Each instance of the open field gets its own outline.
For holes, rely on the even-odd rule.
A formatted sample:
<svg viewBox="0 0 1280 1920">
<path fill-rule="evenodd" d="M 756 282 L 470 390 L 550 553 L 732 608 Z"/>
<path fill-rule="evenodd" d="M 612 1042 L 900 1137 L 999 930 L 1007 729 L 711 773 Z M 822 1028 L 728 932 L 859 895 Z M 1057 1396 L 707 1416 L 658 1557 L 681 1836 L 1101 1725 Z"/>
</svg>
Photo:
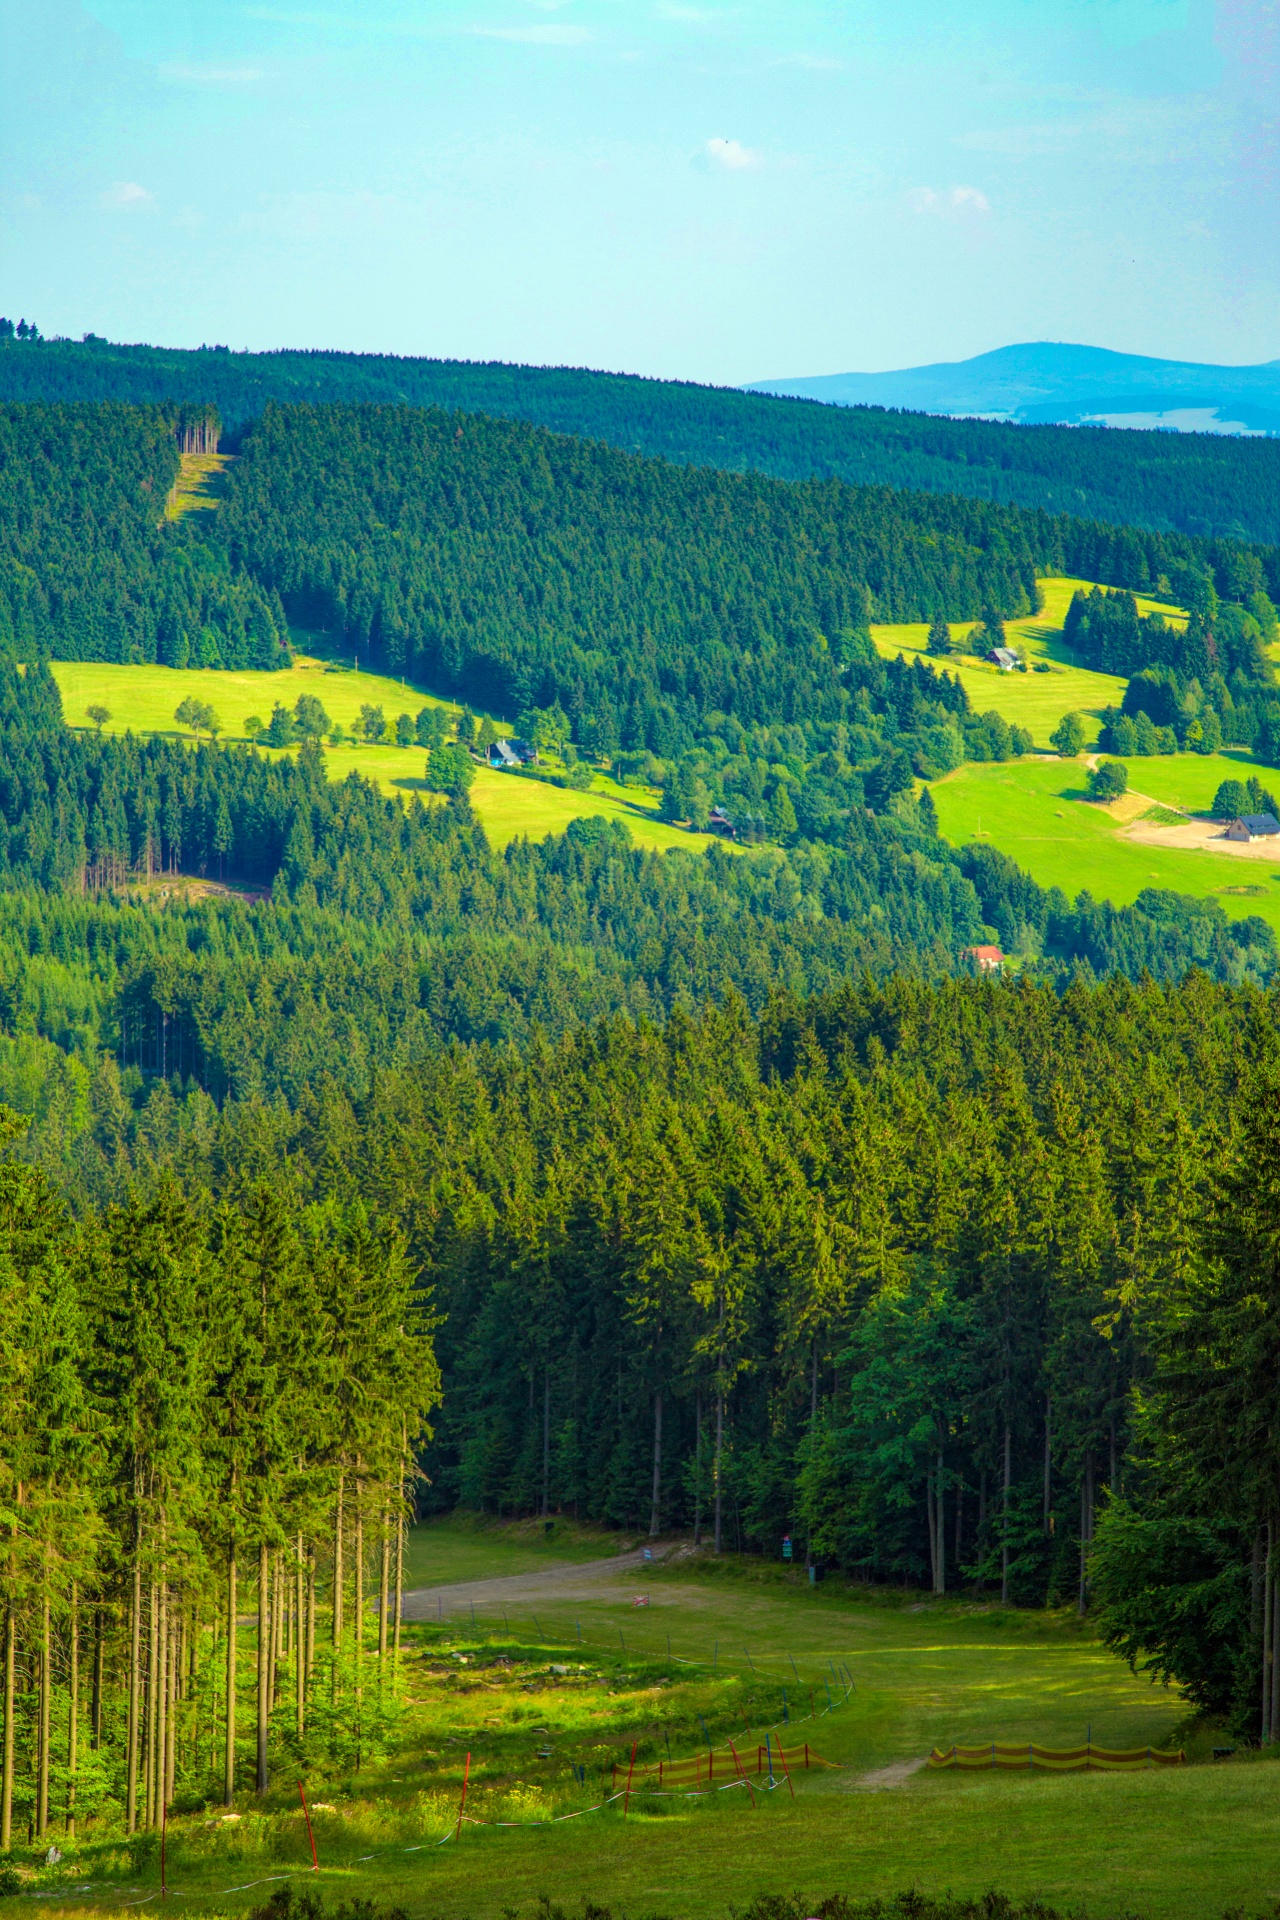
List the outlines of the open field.
<svg viewBox="0 0 1280 1920">
<path fill-rule="evenodd" d="M 398 679 L 356 670 L 300 654 L 292 669 L 272 674 L 93 663 L 53 662 L 68 723 L 87 728 L 86 707 L 104 704 L 112 714 L 106 732 L 156 732 L 191 738 L 174 720 L 175 709 L 188 695 L 212 706 L 223 724 L 223 740 L 244 740 L 246 720 L 253 714 L 266 723 L 276 702 L 291 709 L 301 693 L 315 693 L 331 718 L 349 729 L 357 724 L 362 704 L 381 706 L 389 721 L 429 704 L 456 713 L 459 708 Z M 656 818 L 657 797 L 647 790 L 622 788 L 602 774 L 585 794 L 485 768 L 479 769 L 471 800 L 492 841 L 499 846 L 521 835 L 536 839 L 562 831 L 574 819 L 598 815 L 626 822 L 638 844 L 650 848 L 705 852 L 710 838 L 665 825 Z M 354 769 L 389 793 L 428 795 L 423 781 L 424 749 L 349 744 L 324 749 L 332 778 L 341 779 Z"/>
<path fill-rule="evenodd" d="M 724 1915 L 762 1891 L 871 1895 L 909 1886 L 977 1894 L 992 1886 L 1086 1907 L 1096 1917 L 1135 1911 L 1177 1920 L 1280 1899 L 1280 1853 L 1274 1842 L 1276 1773 L 1251 1755 L 1212 1765 L 1209 1729 L 1192 1741 L 1188 1768 L 1117 1775 L 932 1774 L 915 1766 L 935 1744 L 986 1742 L 1165 1746 L 1180 1738 L 1178 1697 L 1129 1674 L 1072 1614 L 1017 1614 L 975 1602 L 803 1582 L 803 1575 L 754 1562 L 710 1564 L 677 1547 L 667 1565 L 621 1572 L 596 1558 L 605 1542 L 559 1521 L 550 1542 L 530 1523 L 510 1532 L 455 1519 L 415 1530 L 408 1560 L 437 1582 L 523 1573 L 524 1594 L 503 1603 L 444 1606 L 444 1625 L 411 1628 L 405 1657 L 409 1704 L 390 1758 L 358 1775 L 310 1779 L 324 1894 L 399 1903 L 411 1917 L 530 1915 L 540 1893 L 573 1908 L 586 1897 L 632 1914 Z M 263 1814 L 246 1798 L 237 1824 L 200 1814 L 169 1825 L 168 1878 L 185 1911 L 243 1913 L 281 1883 L 268 1877 L 311 1867 L 293 1772 L 286 1762 Z M 784 1716 L 788 1752 L 804 1743 L 831 1763 L 751 1800 L 738 1785 L 708 1798 L 642 1796 L 597 1813 L 615 1762 L 688 1756 L 711 1741 L 729 1774 L 728 1735 L 747 1759 Z M 100 1912 L 156 1896 L 155 1844 L 90 1846 L 40 1877 L 68 1889 L 57 1910 Z M 576 1813 L 558 1825 L 456 1825 L 466 1754 L 470 1754 L 469 1814 L 526 1823 Z"/>
<path fill-rule="evenodd" d="M 942 835 L 956 845 L 980 838 L 1008 853 L 1043 886 L 1060 886 L 1072 900 L 1082 889 L 1118 905 L 1130 904 L 1145 887 L 1161 887 L 1201 897 L 1214 895 L 1229 915 L 1259 914 L 1280 933 L 1280 846 L 1271 865 L 1255 858 L 1246 864 L 1230 854 L 1145 844 L 1125 837 L 1124 828 L 1136 811 L 1129 797 L 1114 810 L 1087 802 L 1085 762 L 1031 759 L 997 764 L 968 764 L 931 785 Z M 1246 776 L 1256 768 L 1249 754 L 1138 759 L 1127 762 L 1132 788 L 1168 807 L 1207 808 L 1221 779 Z M 1242 897 L 1237 890 L 1246 884 L 1263 891 Z M 1265 784 L 1280 777 L 1257 768 Z"/>
<path fill-rule="evenodd" d="M 1011 646 L 1024 645 L 1030 660 L 1050 663 L 1050 673 L 1005 673 L 970 654 L 935 663 L 959 674 L 976 712 L 997 711 L 1007 720 L 1030 729 L 1037 748 L 1048 749 L 1050 735 L 1065 712 L 1078 711 L 1085 717 L 1090 746 L 1097 742 L 1097 717 L 1108 704 L 1120 705 L 1126 683 L 1123 678 L 1095 673 L 1078 665 L 1062 637 L 1062 626 L 1074 591 L 1094 584 L 1073 578 L 1051 577 L 1041 581 L 1045 604 L 1041 613 L 1005 623 Z M 929 627 L 924 624 L 874 626 L 872 632 L 877 649 L 885 658 L 924 652 Z M 1187 617 L 1182 611 L 1137 595 L 1141 614 L 1161 613 L 1171 624 L 1182 625 Z M 966 638 L 978 622 L 951 623 L 952 638 Z"/>
</svg>

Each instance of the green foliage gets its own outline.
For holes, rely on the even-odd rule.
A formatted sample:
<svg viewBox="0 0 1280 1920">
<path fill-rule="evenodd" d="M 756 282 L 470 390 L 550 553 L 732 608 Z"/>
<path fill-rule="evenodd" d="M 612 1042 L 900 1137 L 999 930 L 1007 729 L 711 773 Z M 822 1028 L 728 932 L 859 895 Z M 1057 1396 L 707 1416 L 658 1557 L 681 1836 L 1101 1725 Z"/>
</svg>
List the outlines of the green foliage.
<svg viewBox="0 0 1280 1920">
<path fill-rule="evenodd" d="M 1065 715 L 1050 737 L 1050 743 L 1063 758 L 1077 757 L 1083 749 L 1087 734 L 1080 714 L 1072 712 Z"/>
<path fill-rule="evenodd" d="M 1088 778 L 1088 790 L 1090 798 L 1096 801 L 1109 802 L 1123 796 L 1128 791 L 1128 769 L 1122 761 L 1106 760 L 1090 771 Z"/>
<path fill-rule="evenodd" d="M 172 419 L 158 407 L 0 405 L 0 650 L 26 661 L 41 657 L 185 664 L 195 651 L 197 665 L 272 669 L 287 658 L 287 629 L 280 602 L 216 549 L 163 516 L 164 501 L 179 469 Z"/>
<path fill-rule="evenodd" d="M 1094 541 L 1113 555 L 1108 570 L 1071 569 L 1140 591 L 1155 586 L 1170 567 L 1163 555 L 1170 526 L 1191 537 L 1245 534 L 1254 541 L 1280 543 L 1280 458 L 1273 441 L 1199 435 L 1085 433 L 1057 425 L 1021 426 L 812 402 L 576 369 L 335 353 L 186 351 L 94 341 L 42 341 L 0 358 L 0 394 L 13 400 L 215 403 L 223 420 L 237 430 L 261 415 L 268 401 L 416 406 L 526 420 L 553 430 L 682 463 L 765 472 L 787 480 L 839 478 L 847 482 L 1009 502 L 1055 514 L 1070 511 L 1123 529 L 1092 529 Z M 1214 538 L 1224 576 L 1239 552 L 1233 540 Z"/>
<path fill-rule="evenodd" d="M 1221 782 L 1214 796 L 1210 811 L 1216 818 L 1231 819 L 1251 811 L 1249 791 L 1244 781 L 1232 778 Z"/>
</svg>

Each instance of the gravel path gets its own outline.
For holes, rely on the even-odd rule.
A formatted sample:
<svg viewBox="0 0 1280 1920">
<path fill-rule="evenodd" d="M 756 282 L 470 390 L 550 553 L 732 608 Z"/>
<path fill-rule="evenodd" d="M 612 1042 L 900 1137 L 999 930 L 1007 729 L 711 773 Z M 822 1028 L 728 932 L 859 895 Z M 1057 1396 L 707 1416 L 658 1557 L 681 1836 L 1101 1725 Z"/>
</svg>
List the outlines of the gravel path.
<svg viewBox="0 0 1280 1920">
<path fill-rule="evenodd" d="M 454 1617 L 474 1606 L 491 1614 L 517 1602 L 522 1608 L 539 1600 L 570 1602 L 601 1596 L 618 1577 L 644 1568 L 643 1547 L 631 1552 L 587 1562 L 552 1562 L 539 1571 L 408 1590 L 403 1597 L 403 1617 L 410 1621 Z M 663 1558 L 666 1548 L 653 1548 L 654 1562 Z"/>
</svg>

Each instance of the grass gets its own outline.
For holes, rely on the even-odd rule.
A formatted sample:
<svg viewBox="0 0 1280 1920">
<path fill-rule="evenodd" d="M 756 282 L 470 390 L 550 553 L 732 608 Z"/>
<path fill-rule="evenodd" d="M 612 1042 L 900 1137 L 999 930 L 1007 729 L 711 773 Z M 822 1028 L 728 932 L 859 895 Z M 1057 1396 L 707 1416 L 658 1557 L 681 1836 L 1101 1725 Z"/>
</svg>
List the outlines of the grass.
<svg viewBox="0 0 1280 1920">
<path fill-rule="evenodd" d="M 231 456 L 223 454 L 182 454 L 180 458 L 180 472 L 166 503 L 166 518 L 177 519 L 190 512 L 217 510 L 220 501 L 225 471 Z"/>
<path fill-rule="evenodd" d="M 1076 588 L 1088 589 L 1093 583 L 1072 578 L 1053 577 L 1040 580 L 1044 603 L 1041 613 L 1005 623 L 1011 645 L 1025 647 L 1029 659 L 1049 664 L 1050 673 L 1005 673 L 972 655 L 954 657 L 944 664 L 962 679 L 975 712 L 997 711 L 1007 720 L 1030 729 L 1037 747 L 1048 750 L 1050 735 L 1065 712 L 1078 711 L 1086 718 L 1089 746 L 1097 743 L 1099 714 L 1106 705 L 1120 705 L 1126 683 L 1125 679 L 1093 672 L 1079 665 L 1063 638 L 1063 621 Z M 925 652 L 928 624 L 875 626 L 872 630 L 877 649 L 886 658 Z M 1181 611 L 1138 595 L 1139 610 L 1144 614 L 1159 613 L 1177 626 L 1188 617 Z M 952 639 L 967 638 L 978 622 L 951 623 Z"/>
<path fill-rule="evenodd" d="M 803 1575 L 754 1562 L 686 1560 L 622 1577 L 566 1571 L 527 1599 L 463 1623 L 415 1629 L 406 1661 L 411 1699 L 394 1757 L 356 1777 L 311 1779 L 321 1864 L 327 1898 L 372 1898 L 446 1920 L 532 1913 L 540 1893 L 574 1907 L 586 1896 L 631 1914 L 726 1915 L 762 1891 L 870 1895 L 910 1886 L 976 1894 L 993 1885 L 1104 1915 L 1139 1909 L 1159 1920 L 1181 1920 L 1280 1897 L 1274 1811 L 1277 1776 L 1269 1763 L 1209 1764 L 1210 1730 L 1197 1737 L 1188 1769 L 1106 1776 L 916 1773 L 889 1791 L 857 1790 L 862 1774 L 954 1741 L 1052 1744 L 1165 1745 L 1177 1739 L 1184 1710 L 1176 1695 L 1131 1675 L 1071 1612 L 1018 1614 L 973 1602 L 803 1582 Z M 807 1712 L 810 1687 L 821 1717 L 788 1730 L 838 1767 L 797 1775 L 795 1801 L 784 1788 L 751 1804 L 739 1788 L 711 1799 L 647 1799 L 551 1825 L 463 1826 L 461 1841 L 443 1840 L 456 1823 L 465 1757 L 472 1755 L 467 1809 L 481 1817 L 534 1821 L 592 1806 L 611 1767 L 638 1739 L 642 1755 L 687 1754 L 737 1724 L 752 1756 L 764 1726 L 780 1718 L 785 1687 L 790 1713 Z M 265 1876 L 310 1866 L 292 1771 L 285 1765 L 266 1811 L 227 1828 L 200 1815 L 169 1827 L 169 1878 L 186 1911 L 240 1913 L 266 1898 Z M 550 1542 L 533 1527 L 499 1528 L 457 1518 L 415 1532 L 409 1561 L 437 1578 L 540 1571 L 625 1542 L 578 1532 L 560 1521 Z M 45 1884 L 92 1886 L 59 1906 L 93 1913 L 156 1894 L 157 1861 L 108 1842 L 42 1874 Z M 856 1690 L 821 1715 L 833 1668 L 848 1668 Z"/>
<path fill-rule="evenodd" d="M 245 722 L 252 714 L 266 722 L 277 702 L 291 709 L 302 692 L 315 693 L 331 718 L 349 730 L 357 724 L 362 704 L 381 706 L 388 720 L 430 704 L 455 713 L 460 709 L 400 679 L 360 671 L 313 655 L 299 654 L 292 668 L 276 673 L 173 669 L 153 665 L 53 662 L 68 723 L 88 728 L 87 707 L 104 704 L 113 716 L 104 730 L 192 737 L 174 721 L 174 711 L 187 695 L 213 706 L 224 726 L 223 740 L 245 740 Z M 599 815 L 625 822 L 639 846 L 704 853 L 711 839 L 665 825 L 656 816 L 657 796 L 648 790 L 626 789 L 600 774 L 584 794 L 517 775 L 479 768 L 471 800 L 493 843 L 500 846 L 522 835 L 535 839 L 562 832 L 572 820 Z M 423 778 L 425 750 L 363 744 L 325 748 L 330 775 L 338 780 L 354 769 L 389 793 L 428 795 Z"/>
<path fill-rule="evenodd" d="M 571 1562 L 587 1562 L 625 1552 L 634 1546 L 638 1537 L 580 1527 L 561 1518 L 500 1523 L 483 1516 L 457 1513 L 444 1520 L 423 1523 L 411 1529 L 406 1544 L 405 1587 L 446 1584 L 543 1571 L 549 1566 Z"/>
<path fill-rule="evenodd" d="M 956 846 L 980 838 L 1008 853 L 1043 886 L 1060 886 L 1072 900 L 1081 889 L 1119 905 L 1130 904 L 1145 887 L 1166 888 L 1200 897 L 1217 896 L 1229 915 L 1259 914 L 1280 933 L 1280 851 L 1273 872 L 1269 863 L 1191 849 L 1156 847 L 1122 839 L 1118 820 L 1085 799 L 1086 772 L 1082 761 L 1026 760 L 996 764 L 970 763 L 931 785 L 942 835 Z M 1133 788 L 1162 805 L 1206 810 L 1220 781 L 1252 770 L 1247 754 L 1135 759 L 1127 763 Z M 1227 891 L 1246 886 L 1263 890 L 1243 897 Z"/>
</svg>

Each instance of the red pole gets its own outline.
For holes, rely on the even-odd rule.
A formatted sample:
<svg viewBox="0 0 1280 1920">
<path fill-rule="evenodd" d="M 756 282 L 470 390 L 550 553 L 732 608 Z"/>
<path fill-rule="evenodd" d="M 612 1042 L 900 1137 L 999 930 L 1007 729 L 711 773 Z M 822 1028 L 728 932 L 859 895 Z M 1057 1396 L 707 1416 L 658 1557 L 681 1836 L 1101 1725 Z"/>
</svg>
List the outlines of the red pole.
<svg viewBox="0 0 1280 1920">
<path fill-rule="evenodd" d="M 633 1745 L 628 1773 L 626 1790 L 624 1796 L 624 1817 L 626 1817 L 629 1807 L 629 1798 L 638 1740 Z"/>
<path fill-rule="evenodd" d="M 313 1858 L 313 1870 L 318 1871 L 318 1860 L 312 1827 L 305 1795 L 303 1782 L 299 1780 L 298 1785 Z"/>
<path fill-rule="evenodd" d="M 732 1739 L 728 1739 L 738 1777 L 744 1780 L 748 1787 L 752 1805 L 755 1806 L 755 1797 L 754 1790 L 748 1776 L 743 1770 Z"/>
<path fill-rule="evenodd" d="M 464 1770 L 464 1778 L 458 1818 L 455 1833 L 455 1840 L 459 1838 L 465 1804 L 471 1754 L 467 1752 Z"/>
<path fill-rule="evenodd" d="M 810 1763 L 809 1748 L 808 1742 L 806 1740 L 804 1749 L 805 1757 L 805 1769 L 809 1770 Z"/>
<path fill-rule="evenodd" d="M 780 1743 L 779 1747 L 777 1750 L 790 1791 L 792 1800 L 794 1801 L 794 1788 L 787 1765 L 784 1746 Z"/>
</svg>

